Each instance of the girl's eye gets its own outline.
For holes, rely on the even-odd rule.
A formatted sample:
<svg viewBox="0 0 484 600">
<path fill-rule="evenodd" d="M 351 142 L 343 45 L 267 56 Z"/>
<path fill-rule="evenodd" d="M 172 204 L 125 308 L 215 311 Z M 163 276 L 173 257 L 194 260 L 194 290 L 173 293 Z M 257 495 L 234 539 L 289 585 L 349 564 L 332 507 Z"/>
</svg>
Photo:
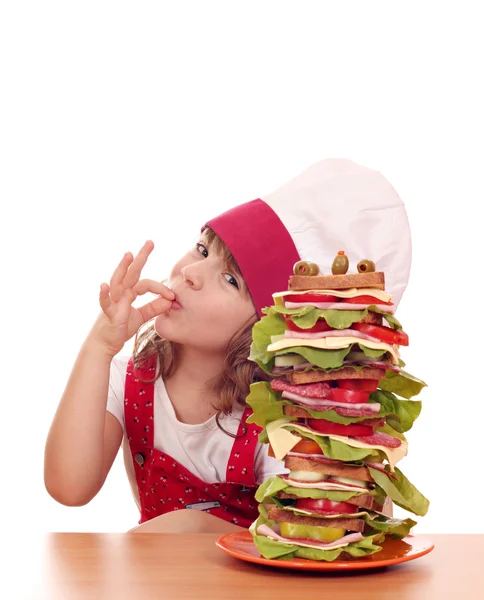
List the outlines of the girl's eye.
<svg viewBox="0 0 484 600">
<path fill-rule="evenodd" d="M 231 275 L 227 273 L 228 274 L 224 274 L 224 276 L 229 283 L 239 289 L 239 285 L 236 279 Z"/>
<path fill-rule="evenodd" d="M 206 258 L 209 256 L 208 249 L 200 242 L 196 244 L 196 249 L 198 253 L 199 253 Z M 239 289 L 239 285 L 237 280 L 231 275 L 227 273 L 223 275 L 229 283 L 238 289 Z"/>
<path fill-rule="evenodd" d="M 205 257 L 205 258 L 208 257 L 208 251 L 206 247 L 202 244 L 201 243 L 197 243 L 196 247 L 197 251 Z"/>
</svg>

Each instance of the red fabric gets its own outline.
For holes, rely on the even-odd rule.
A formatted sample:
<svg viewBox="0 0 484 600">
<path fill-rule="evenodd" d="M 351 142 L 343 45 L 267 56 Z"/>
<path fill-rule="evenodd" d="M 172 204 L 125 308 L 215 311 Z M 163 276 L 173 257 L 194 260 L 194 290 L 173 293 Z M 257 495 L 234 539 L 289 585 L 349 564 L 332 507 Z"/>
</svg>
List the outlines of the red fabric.
<svg viewBox="0 0 484 600">
<path fill-rule="evenodd" d="M 275 212 L 261 198 L 237 206 L 206 223 L 223 241 L 227 245 L 238 264 L 260 318 L 262 314 L 262 308 L 273 305 L 272 294 L 287 289 L 289 276 L 293 273 L 293 266 L 300 258 L 291 236 Z"/>
<path fill-rule="evenodd" d="M 255 450 L 261 428 L 253 424 L 247 424 L 246 419 L 252 413 L 251 409 L 245 410 L 229 459 L 226 474 L 226 482 L 216 483 L 205 483 L 166 453 L 154 448 L 154 434 L 153 430 L 154 414 L 154 383 L 145 383 L 141 380 L 153 379 L 155 372 L 155 364 L 143 370 L 135 369 L 131 358 L 127 366 L 124 410 L 126 429 L 139 491 L 141 510 L 140 523 L 174 510 L 189 508 L 198 503 L 210 503 L 206 512 L 246 528 L 258 517 L 257 503 L 254 498 L 257 485 L 255 481 L 254 466 Z"/>
</svg>

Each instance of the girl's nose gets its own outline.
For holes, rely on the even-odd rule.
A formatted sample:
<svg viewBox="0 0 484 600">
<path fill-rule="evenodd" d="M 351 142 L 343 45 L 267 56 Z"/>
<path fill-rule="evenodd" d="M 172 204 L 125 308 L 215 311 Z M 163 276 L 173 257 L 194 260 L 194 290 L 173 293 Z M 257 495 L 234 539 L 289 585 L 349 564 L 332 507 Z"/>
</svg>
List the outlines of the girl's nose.
<svg viewBox="0 0 484 600">
<path fill-rule="evenodd" d="M 181 273 L 184 281 L 186 281 L 189 286 L 194 289 L 201 289 L 203 282 L 203 277 L 200 269 L 196 263 L 185 266 L 181 269 Z"/>
</svg>

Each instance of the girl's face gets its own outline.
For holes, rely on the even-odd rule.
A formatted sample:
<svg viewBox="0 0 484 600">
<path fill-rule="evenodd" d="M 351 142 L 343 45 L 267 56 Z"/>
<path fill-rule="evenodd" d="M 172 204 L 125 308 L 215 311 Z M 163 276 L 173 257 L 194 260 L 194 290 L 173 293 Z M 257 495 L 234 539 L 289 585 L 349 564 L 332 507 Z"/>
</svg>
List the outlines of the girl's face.
<svg viewBox="0 0 484 600">
<path fill-rule="evenodd" d="M 216 243 L 209 241 L 215 237 L 204 232 L 196 246 L 185 255 L 173 268 L 167 284 L 176 294 L 176 300 L 170 310 L 155 319 L 154 327 L 158 335 L 173 342 L 215 353 L 223 353 L 228 343 L 238 332 L 257 319 L 256 312 L 247 289 L 238 269 L 230 267 L 220 249 L 220 241 Z"/>
</svg>

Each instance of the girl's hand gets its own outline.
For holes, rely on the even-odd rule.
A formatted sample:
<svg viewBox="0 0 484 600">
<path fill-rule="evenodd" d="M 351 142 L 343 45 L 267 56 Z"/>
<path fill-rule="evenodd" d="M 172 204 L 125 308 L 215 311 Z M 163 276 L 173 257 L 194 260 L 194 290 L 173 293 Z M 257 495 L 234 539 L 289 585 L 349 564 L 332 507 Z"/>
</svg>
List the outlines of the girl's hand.
<svg viewBox="0 0 484 600">
<path fill-rule="evenodd" d="M 141 271 L 154 247 L 153 241 L 147 241 L 134 259 L 130 252 L 126 253 L 113 274 L 109 285 L 102 282 L 99 296 L 99 300 L 102 311 L 91 332 L 90 337 L 103 346 L 112 357 L 123 349 L 124 345 L 138 330 L 143 324 L 158 315 L 170 310 L 175 295 L 168 287 L 161 283 L 150 279 L 140 279 Z M 139 308 L 135 308 L 131 305 L 137 297 L 149 292 L 160 296 Z"/>
</svg>

